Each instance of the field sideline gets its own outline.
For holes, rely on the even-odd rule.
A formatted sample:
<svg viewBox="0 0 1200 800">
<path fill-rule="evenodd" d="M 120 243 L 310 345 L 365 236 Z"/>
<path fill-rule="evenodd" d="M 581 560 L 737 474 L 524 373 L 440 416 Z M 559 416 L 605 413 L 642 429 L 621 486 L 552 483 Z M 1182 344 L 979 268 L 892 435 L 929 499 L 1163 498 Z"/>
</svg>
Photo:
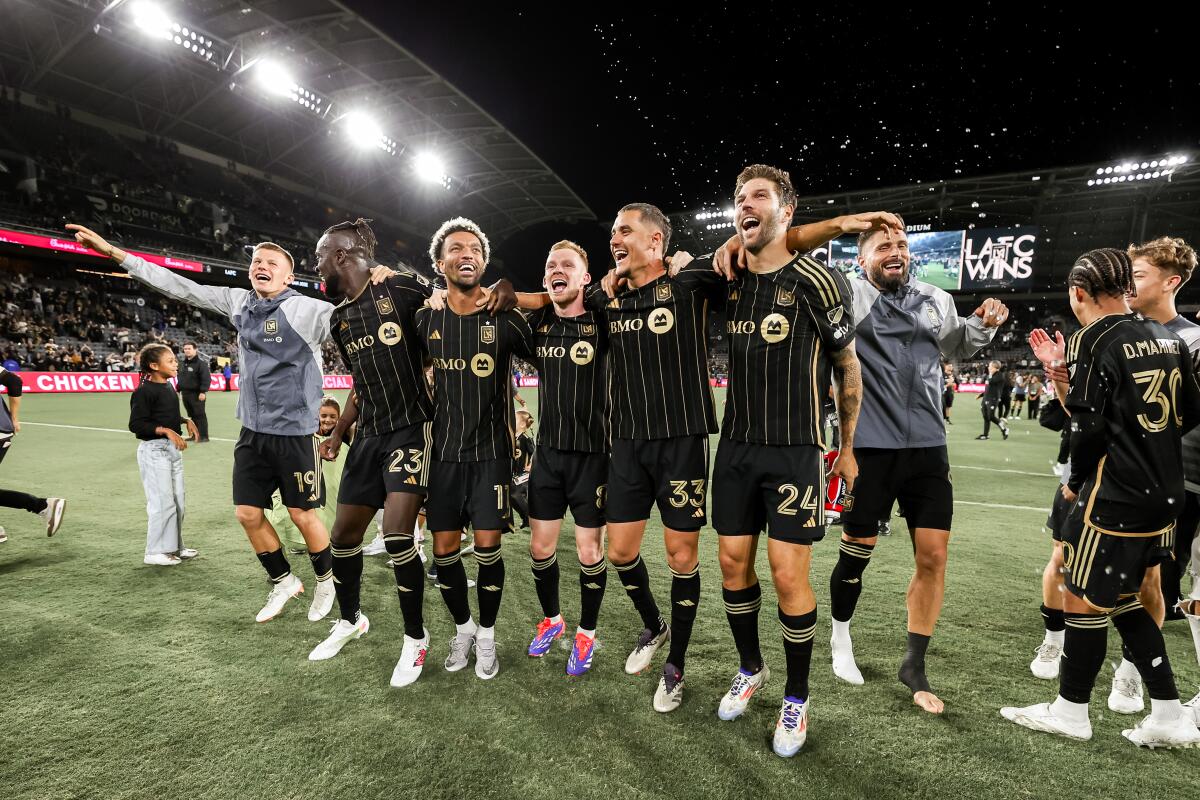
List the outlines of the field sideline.
<svg viewBox="0 0 1200 800">
<path fill-rule="evenodd" d="M 566 646 L 537 661 L 523 655 L 539 613 L 523 533 L 505 537 L 507 584 L 498 627 L 501 674 L 490 683 L 440 667 L 453 626 L 436 589 L 424 595 L 433 644 L 422 680 L 404 691 L 386 686 L 401 643 L 400 615 L 391 574 L 382 557 L 367 558 L 362 599 L 372 631 L 332 661 L 312 664 L 305 657 L 335 620 L 307 622 L 307 593 L 270 624 L 253 623 L 268 587 L 230 509 L 231 442 L 237 436 L 233 394 L 211 393 L 208 417 L 215 442 L 185 452 L 188 500 L 185 541 L 202 552 L 197 561 L 170 570 L 142 565 L 146 519 L 125 395 L 26 395 L 21 411 L 25 427 L 0 469 L 3 487 L 69 498 L 63 530 L 47 542 L 35 517 L 9 508 L 0 513 L 11 540 L 0 546 L 0 785 L 5 798 L 192 798 L 397 798 L 645 798 L 882 797 L 1192 797 L 1200 767 L 1196 751 L 1139 751 L 1119 734 L 1136 719 L 1114 715 L 1103 705 L 1119 647 L 1111 630 L 1108 662 L 1093 701 L 1094 740 L 1076 744 L 1002 721 L 998 708 L 1052 700 L 1057 684 L 1035 680 L 1027 666 L 1041 637 L 1039 579 L 1050 545 L 1042 522 L 1057 479 L 1049 472 L 1058 437 L 1029 421 L 1016 422 L 1011 440 L 973 441 L 982 428 L 975 396 L 959 396 L 949 434 L 957 501 L 944 613 L 929 650 L 929 677 L 948 712 L 938 719 L 918 711 L 894 676 L 904 647 L 904 593 L 913 562 L 902 519 L 877 546 L 853 630 L 865 687 L 836 683 L 829 666 L 828 576 L 837 555 L 837 527 L 814 549 L 814 581 L 819 603 L 808 745 L 791 761 L 771 754 L 770 739 L 782 693 L 784 662 L 764 545 L 758 562 L 764 595 L 760 621 L 765 659 L 777 673 L 741 720 L 720 723 L 714 710 L 738 663 L 720 599 L 715 531 L 701 532 L 703 595 L 689 653 L 684 705 L 668 716 L 650 708 L 661 654 L 648 674 L 627 677 L 621 668 L 640 624 L 612 569 L 601 614 L 595 667 L 582 680 L 565 677 Z M 1184 622 L 1167 627 L 1167 644 L 1185 700 L 1196 691 L 1200 672 Z M 577 564 L 568 526 L 560 553 L 563 607 L 570 631 L 578 620 Z M 643 550 L 660 606 L 669 606 L 669 577 L 656 515 Z M 304 556 L 290 557 L 310 592 L 312 571 Z M 536 392 L 523 391 L 536 417 Z"/>
</svg>

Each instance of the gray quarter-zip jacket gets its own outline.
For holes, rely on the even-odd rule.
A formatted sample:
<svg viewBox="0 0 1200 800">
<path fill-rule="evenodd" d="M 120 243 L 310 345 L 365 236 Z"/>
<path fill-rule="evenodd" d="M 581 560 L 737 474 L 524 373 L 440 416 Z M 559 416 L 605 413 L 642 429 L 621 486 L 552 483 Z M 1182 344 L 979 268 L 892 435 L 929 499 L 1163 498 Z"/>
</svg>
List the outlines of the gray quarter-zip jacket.
<svg viewBox="0 0 1200 800">
<path fill-rule="evenodd" d="M 129 254 L 121 264 L 132 277 L 169 297 L 229 317 L 238 333 L 240 379 L 237 416 L 244 428 L 260 433 L 290 436 L 315 434 L 318 426 L 319 406 L 323 393 L 321 345 L 329 336 L 329 319 L 334 307 L 331 303 L 306 296 L 289 288 L 273 298 L 262 299 L 252 290 L 202 285 L 187 279 L 170 270 Z"/>
<path fill-rule="evenodd" d="M 940 357 L 955 359 L 968 358 L 992 341 L 997 328 L 986 329 L 978 317 L 959 318 L 952 297 L 943 290 L 911 277 L 896 293 L 881 293 L 873 284 L 862 278 L 851 279 L 856 350 L 863 373 L 863 397 L 855 438 L 855 447 L 896 449 L 942 446 L 946 441 L 941 402 L 944 380 Z"/>
</svg>

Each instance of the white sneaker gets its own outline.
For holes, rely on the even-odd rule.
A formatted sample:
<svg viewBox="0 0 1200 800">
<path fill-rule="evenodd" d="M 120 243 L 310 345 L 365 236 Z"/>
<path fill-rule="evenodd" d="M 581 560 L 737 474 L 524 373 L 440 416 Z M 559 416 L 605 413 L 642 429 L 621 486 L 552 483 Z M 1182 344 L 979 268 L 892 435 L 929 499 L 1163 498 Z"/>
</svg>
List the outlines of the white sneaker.
<svg viewBox="0 0 1200 800">
<path fill-rule="evenodd" d="M 158 566 L 171 566 L 181 564 L 180 558 L 171 554 L 161 553 L 157 554 L 146 555 L 143 560 L 143 564 Z"/>
<path fill-rule="evenodd" d="M 1030 665 L 1031 671 L 1035 677 L 1045 680 L 1052 680 L 1058 677 L 1062 652 L 1062 645 L 1050 642 L 1044 641 L 1035 651 L 1036 656 Z"/>
<path fill-rule="evenodd" d="M 807 739 L 807 722 L 808 702 L 801 703 L 785 698 L 782 704 L 781 710 L 773 738 L 773 750 L 780 757 L 792 757 L 801 749 Z"/>
<path fill-rule="evenodd" d="M 366 615 L 360 612 L 358 623 L 352 623 L 341 618 L 331 627 L 329 636 L 312 650 L 307 658 L 311 661 L 319 661 L 331 659 L 338 654 L 345 645 L 367 633 L 369 629 L 369 621 Z"/>
<path fill-rule="evenodd" d="M 66 500 L 61 498 L 47 498 L 47 508 L 37 514 L 46 521 L 46 533 L 47 537 L 53 537 L 61 525 L 65 509 Z"/>
<path fill-rule="evenodd" d="M 625 664 L 625 670 L 627 674 L 638 674 L 648 668 L 655 654 L 670 638 L 670 631 L 669 626 L 664 626 L 663 630 L 656 633 L 647 628 L 642 631 Z"/>
<path fill-rule="evenodd" d="M 362 548 L 362 555 L 367 556 L 372 556 L 386 554 L 387 552 L 382 533 L 378 533 L 373 540 Z"/>
<path fill-rule="evenodd" d="M 723 696 L 720 702 L 717 714 L 721 720 L 731 721 L 737 718 L 746 710 L 751 699 L 755 692 L 766 684 L 770 675 L 768 667 L 764 664 L 758 673 L 750 674 L 741 669 L 737 671 L 732 681 L 730 690 Z"/>
<path fill-rule="evenodd" d="M 318 621 L 326 617 L 330 612 L 336 598 L 333 579 L 331 578 L 324 581 L 317 582 L 312 601 L 308 611 L 308 621 Z"/>
<path fill-rule="evenodd" d="M 272 584 L 266 603 L 256 616 L 256 622 L 266 622 L 277 616 L 282 610 L 287 601 L 303 592 L 304 588 L 299 578 L 290 573 L 279 582 Z"/>
<path fill-rule="evenodd" d="M 475 642 L 475 634 L 460 634 L 456 633 L 451 639 L 449 645 L 449 653 L 444 664 L 446 671 L 457 672 L 467 666 L 470 652 Z"/>
<path fill-rule="evenodd" d="M 421 674 L 428 650 L 430 638 L 429 632 L 426 628 L 422 639 L 414 639 L 406 635 L 403 638 L 403 645 L 401 654 L 393 671 L 390 681 L 390 686 L 394 688 L 402 688 L 415 682 Z"/>
<path fill-rule="evenodd" d="M 844 642 L 831 639 L 831 650 L 833 671 L 836 677 L 853 685 L 863 685 L 865 681 L 855 661 L 851 641 L 847 640 Z"/>
<path fill-rule="evenodd" d="M 1155 720 L 1152 714 L 1147 716 L 1133 728 L 1122 731 L 1122 735 L 1130 741 L 1139 746 L 1155 749 L 1191 748 L 1200 746 L 1200 733 L 1194 721 L 1187 713 L 1169 722 Z"/>
<path fill-rule="evenodd" d="M 476 638 L 474 649 L 476 659 L 475 670 L 477 677 L 483 680 L 490 680 L 498 674 L 499 666 L 495 640 L 491 638 Z"/>
<path fill-rule="evenodd" d="M 684 685 L 683 674 L 674 665 L 666 663 L 660 678 L 653 700 L 653 708 L 660 713 L 668 713 L 678 708 L 682 700 Z"/>
<path fill-rule="evenodd" d="M 1092 730 L 1090 720 L 1086 720 L 1081 723 L 1067 720 L 1055 714 L 1047 702 L 1022 708 L 1006 707 L 1000 709 L 1001 716 L 1014 723 L 1036 731 L 1052 733 L 1069 738 L 1086 741 L 1092 737 Z"/>
<path fill-rule="evenodd" d="M 1191 714 L 1196 725 L 1200 728 L 1200 692 L 1198 692 L 1192 699 L 1183 704 L 1185 711 Z"/>
<path fill-rule="evenodd" d="M 185 560 L 194 558 L 198 556 L 198 550 L 191 548 L 181 548 L 177 554 L 178 558 Z"/>
<path fill-rule="evenodd" d="M 1135 714 L 1141 712 L 1144 708 L 1143 690 L 1141 678 L 1126 678 L 1114 676 L 1112 687 L 1108 700 L 1108 708 L 1118 714 Z"/>
<path fill-rule="evenodd" d="M 8 540 L 8 536 L 5 529 L 0 525 L 0 543 L 6 542 Z"/>
</svg>

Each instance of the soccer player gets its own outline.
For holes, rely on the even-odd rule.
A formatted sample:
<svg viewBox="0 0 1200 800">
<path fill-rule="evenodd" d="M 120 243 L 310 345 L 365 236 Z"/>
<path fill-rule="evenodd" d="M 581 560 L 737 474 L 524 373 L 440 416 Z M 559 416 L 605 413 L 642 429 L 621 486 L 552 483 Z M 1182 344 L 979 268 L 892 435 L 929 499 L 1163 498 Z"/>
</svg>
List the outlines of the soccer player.
<svg viewBox="0 0 1200 800">
<path fill-rule="evenodd" d="M 574 521 L 581 604 L 580 615 L 565 672 L 576 677 L 589 671 L 593 659 L 597 622 L 607 580 L 607 568 L 604 555 L 605 504 L 609 466 L 608 374 L 607 369 L 609 332 L 603 311 L 585 309 L 584 289 L 591 280 L 586 252 L 577 244 L 564 240 L 551 246 L 545 265 L 543 282 L 550 304 L 527 315 L 534 335 L 534 363 L 539 375 L 538 406 L 542 420 L 529 486 L 531 536 L 530 549 L 535 585 L 543 615 L 528 649 L 529 656 L 542 657 L 566 630 L 560 607 L 557 544 L 564 516 L 569 508 Z"/>
<path fill-rule="evenodd" d="M 968 358 L 992 340 L 998 327 L 1009 317 L 1006 306 L 994 298 L 985 299 L 969 318 L 958 317 L 950 294 L 909 274 L 910 253 L 902 221 L 896 218 L 898 226 L 876 224 L 858 233 L 858 263 L 865 277 L 851 279 L 856 352 L 863 371 L 863 396 L 854 448 L 859 471 L 854 491 L 845 497 L 839 558 L 830 578 L 833 669 L 836 677 L 859 686 L 864 680 L 855 662 L 849 625 L 862 590 L 862 579 L 881 530 L 897 500 L 906 519 L 913 544 L 916 569 L 907 593 L 908 646 L 897 677 L 912 693 L 914 703 L 929 713 L 942 713 L 945 704 L 931 691 L 925 672 L 925 654 L 942 605 L 947 548 L 953 513 L 953 496 L 940 398 L 944 385 L 941 361 Z M 734 237 L 719 250 L 716 259 L 722 271 L 742 255 Z M 788 231 L 788 249 L 801 250 L 803 227 Z"/>
<path fill-rule="evenodd" d="M 807 736 L 808 678 L 816 620 L 816 600 L 809 581 L 812 545 L 825 535 L 824 409 L 831 367 L 836 377 L 841 453 L 832 470 L 851 488 L 857 471 L 853 452 L 855 428 L 862 389 L 858 362 L 854 352 L 849 289 L 843 275 L 787 248 L 786 229 L 795 209 L 796 195 L 788 173 L 767 165 L 749 165 L 737 178 L 734 195 L 735 221 L 748 264 L 727 287 L 726 327 L 730 340 L 730 384 L 713 477 L 713 520 L 718 534 L 725 609 L 741 664 L 720 703 L 717 716 L 724 721 L 738 718 L 770 676 L 759 646 L 758 613 L 762 598 L 755 565 L 759 537 L 765 527 L 768 533 L 767 553 L 776 592 L 787 666 L 784 696 L 772 747 L 780 757 L 792 757 L 803 745 Z"/>
<path fill-rule="evenodd" d="M 1008 383 L 1007 374 L 1002 371 L 1000 362 L 993 360 L 988 364 L 988 372 L 989 376 L 985 390 L 980 396 L 981 410 L 984 422 L 984 429 L 982 434 L 976 437 L 977 441 L 989 439 L 990 424 L 996 424 L 1000 429 L 1004 439 L 1007 440 L 1009 431 L 1006 423 L 1002 416 L 998 416 L 998 410 L 1003 400 L 1003 396 Z"/>
<path fill-rule="evenodd" d="M 205 407 L 206 403 L 206 395 L 211 385 L 211 375 L 207 358 L 200 354 L 195 342 L 189 341 L 183 345 L 183 358 L 180 362 L 177 388 L 182 398 L 186 413 L 194 422 L 198 430 L 198 443 L 209 442 L 208 424 Z"/>
<path fill-rule="evenodd" d="M 76 240 L 123 267 L 135 279 L 176 300 L 229 317 L 237 330 L 242 379 L 236 412 L 243 427 L 234 449 L 233 490 L 234 512 L 272 585 L 266 602 L 254 619 L 266 623 L 280 614 L 288 601 L 304 591 L 303 583 L 292 572 L 278 536 L 264 514 L 272 506 L 272 493 L 278 489 L 291 517 L 305 539 L 318 585 L 307 615 L 311 622 L 323 619 L 332 608 L 335 597 L 328 532 L 315 510 L 323 504 L 323 486 L 316 434 L 322 388 L 321 344 L 329 335 L 330 303 L 303 295 L 288 286 L 294 278 L 292 256 L 281 246 L 265 241 L 254 248 L 249 274 L 252 290 L 201 285 L 114 246 L 84 226 L 71 224 Z"/>
<path fill-rule="evenodd" d="M 532 333 L 522 314 L 512 310 L 498 312 L 479 308 L 490 300 L 480 281 L 490 259 L 490 243 L 481 229 L 467 218 L 454 218 L 444 223 L 432 237 L 429 253 L 438 270 L 447 278 L 446 306 L 438 310 L 425 306 L 416 312 L 416 328 L 433 363 L 435 382 L 432 468 L 429 475 L 428 524 L 433 533 L 438 586 L 457 626 L 444 667 L 450 672 L 465 668 L 473 645 L 479 679 L 494 679 L 499 669 L 494 627 L 503 592 L 504 564 L 501 555 L 501 532 L 509 527 L 511 467 L 515 449 L 512 428 L 511 356 L 532 357 Z M 478 566 L 479 625 L 472 618 L 467 597 L 467 580 L 459 549 L 462 530 L 467 523 L 474 527 L 474 551 Z"/>
<path fill-rule="evenodd" d="M 23 383 L 17 375 L 0 366 L 0 382 L 7 390 L 7 402 L 0 396 L 0 463 L 4 460 L 16 436 L 20 431 L 19 410 L 23 393 Z M 46 524 L 46 535 L 51 538 L 61 526 L 66 502 L 63 498 L 41 498 L 22 492 L 0 489 L 0 506 L 21 509 L 42 517 Z M 4 528 L 0 526 L 0 543 L 7 541 L 8 535 Z"/>
<path fill-rule="evenodd" d="M 1062 534 L 1067 593 L 1064 597 L 1065 634 L 1058 698 L 1051 703 L 1000 709 L 1004 718 L 1029 728 L 1083 740 L 1092 738 L 1088 701 L 1105 657 L 1108 621 L 1112 620 L 1151 697 L 1152 713 L 1122 735 L 1145 747 L 1190 747 L 1200 744 L 1200 731 L 1180 702 L 1161 631 L 1136 597 L 1147 567 L 1172 547 L 1176 520 L 1185 498 L 1181 437 L 1200 422 L 1200 391 L 1186 344 L 1160 324 L 1131 314 L 1125 297 L 1136 292 L 1128 253 L 1102 248 L 1081 255 L 1068 275 L 1069 301 L 1083 328 L 1072 336 L 1065 351 L 1070 382 L 1065 405 L 1072 418 L 1071 473 L 1062 495 L 1072 504 Z"/>
</svg>

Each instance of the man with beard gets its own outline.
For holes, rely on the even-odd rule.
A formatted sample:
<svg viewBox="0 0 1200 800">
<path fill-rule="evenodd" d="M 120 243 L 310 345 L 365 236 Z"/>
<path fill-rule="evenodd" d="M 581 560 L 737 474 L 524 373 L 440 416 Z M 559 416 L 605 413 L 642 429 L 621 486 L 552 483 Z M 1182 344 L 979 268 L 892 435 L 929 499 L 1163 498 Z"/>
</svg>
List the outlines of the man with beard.
<svg viewBox="0 0 1200 800">
<path fill-rule="evenodd" d="M 524 317 L 512 310 L 499 312 L 479 308 L 490 300 L 480 282 L 490 257 L 490 243 L 480 228 L 467 218 L 455 218 L 443 223 L 431 240 L 429 255 L 449 284 L 443 309 L 424 307 L 416 312 L 416 328 L 433 363 L 435 376 L 433 442 L 433 460 L 429 479 L 428 524 L 433 533 L 438 583 L 456 626 L 444 668 L 453 672 L 464 668 L 474 647 L 477 677 L 486 681 L 496 676 L 499 668 L 494 628 L 503 592 L 504 564 L 501 555 L 501 531 L 509 528 L 511 464 L 515 449 L 512 430 L 511 356 L 532 357 L 532 332 Z M 460 536 L 467 524 L 474 528 L 474 551 L 478 565 L 479 625 L 472 618 L 467 597 L 467 580 L 460 553 Z"/>
</svg>

